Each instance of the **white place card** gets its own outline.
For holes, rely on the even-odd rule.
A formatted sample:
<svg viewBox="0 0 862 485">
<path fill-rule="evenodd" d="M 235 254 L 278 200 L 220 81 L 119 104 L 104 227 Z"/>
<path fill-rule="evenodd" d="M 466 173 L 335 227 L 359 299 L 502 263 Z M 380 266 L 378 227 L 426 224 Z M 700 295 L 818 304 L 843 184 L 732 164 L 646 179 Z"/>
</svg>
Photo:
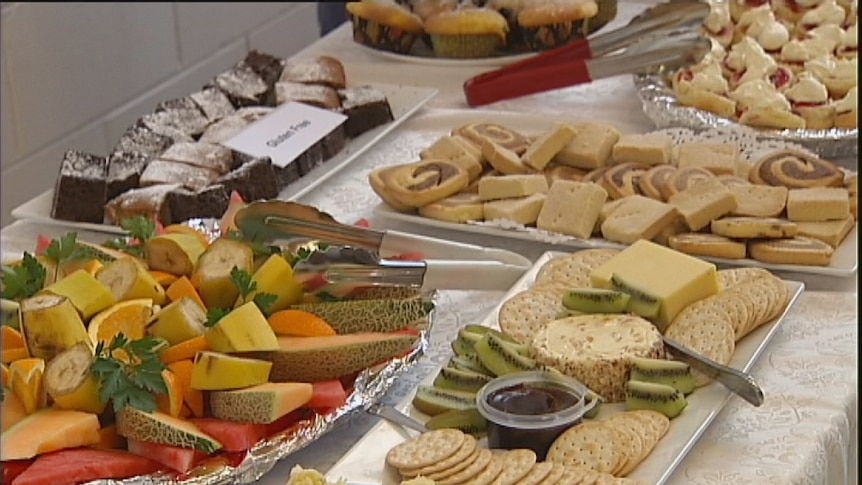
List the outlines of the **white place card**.
<svg viewBox="0 0 862 485">
<path fill-rule="evenodd" d="M 347 116 L 339 113 L 297 102 L 288 102 L 276 108 L 269 114 L 251 124 L 235 135 L 221 144 L 227 147 L 255 157 L 269 157 L 276 166 L 285 167 L 313 145 L 346 121 Z"/>
</svg>

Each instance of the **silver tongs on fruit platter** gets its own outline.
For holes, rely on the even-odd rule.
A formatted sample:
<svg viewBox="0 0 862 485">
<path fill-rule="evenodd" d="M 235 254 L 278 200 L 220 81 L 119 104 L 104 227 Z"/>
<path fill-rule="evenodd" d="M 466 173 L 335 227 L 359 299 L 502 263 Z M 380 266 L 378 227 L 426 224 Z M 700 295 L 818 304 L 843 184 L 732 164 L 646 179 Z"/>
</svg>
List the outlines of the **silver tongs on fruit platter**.
<svg viewBox="0 0 862 485">
<path fill-rule="evenodd" d="M 699 62 L 710 50 L 710 41 L 692 28 L 701 24 L 709 13 L 711 7 L 705 2 L 694 0 L 674 0 L 649 7 L 625 27 L 587 39 L 574 41 L 561 47 L 543 52 L 527 59 L 468 79 L 463 87 L 468 105 L 479 106 L 502 100 L 589 82 L 598 79 L 639 72 L 662 65 L 679 65 Z M 660 37 L 665 41 L 658 45 L 649 42 Z"/>
<path fill-rule="evenodd" d="M 297 278 L 320 282 L 352 284 L 359 286 L 408 286 L 424 289 L 500 290 L 510 287 L 531 265 L 530 260 L 510 251 L 458 243 L 395 231 L 382 231 L 339 223 L 330 215 L 313 207 L 289 201 L 273 200 L 251 203 L 236 214 L 236 225 L 246 237 L 263 241 L 302 239 L 337 245 L 324 251 L 318 251 L 296 268 Z M 394 259 L 398 254 L 421 252 L 423 260 Z"/>
</svg>

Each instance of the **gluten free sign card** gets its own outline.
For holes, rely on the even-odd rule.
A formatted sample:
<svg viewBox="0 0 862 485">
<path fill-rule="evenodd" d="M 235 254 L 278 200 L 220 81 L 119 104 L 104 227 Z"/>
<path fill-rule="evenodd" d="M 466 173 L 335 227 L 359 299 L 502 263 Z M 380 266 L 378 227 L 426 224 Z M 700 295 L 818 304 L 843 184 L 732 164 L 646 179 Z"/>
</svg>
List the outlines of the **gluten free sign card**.
<svg viewBox="0 0 862 485">
<path fill-rule="evenodd" d="M 234 136 L 222 143 L 226 147 L 256 157 L 269 157 L 276 166 L 285 167 L 321 139 L 347 120 L 347 116 L 339 113 L 296 102 L 287 102 L 274 109 L 273 112 L 248 126 Z"/>
</svg>

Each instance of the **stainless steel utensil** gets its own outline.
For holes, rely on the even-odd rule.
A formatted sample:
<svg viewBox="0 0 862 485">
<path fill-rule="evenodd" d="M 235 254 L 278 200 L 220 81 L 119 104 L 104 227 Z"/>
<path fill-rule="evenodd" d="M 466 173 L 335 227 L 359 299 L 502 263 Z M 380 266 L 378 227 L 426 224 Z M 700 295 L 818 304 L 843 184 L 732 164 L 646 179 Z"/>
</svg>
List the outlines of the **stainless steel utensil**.
<svg viewBox="0 0 862 485">
<path fill-rule="evenodd" d="M 381 417 L 395 424 L 423 433 L 428 431 L 424 424 L 405 414 L 393 407 L 384 405 L 380 405 L 374 404 L 366 410 L 371 414 Z"/>
<path fill-rule="evenodd" d="M 719 382 L 731 391 L 756 407 L 762 405 L 764 401 L 763 391 L 750 375 L 733 368 L 723 365 L 685 347 L 671 339 L 663 337 L 664 344 L 670 348 L 675 358 L 687 363 L 693 368 L 705 374 Z"/>
</svg>

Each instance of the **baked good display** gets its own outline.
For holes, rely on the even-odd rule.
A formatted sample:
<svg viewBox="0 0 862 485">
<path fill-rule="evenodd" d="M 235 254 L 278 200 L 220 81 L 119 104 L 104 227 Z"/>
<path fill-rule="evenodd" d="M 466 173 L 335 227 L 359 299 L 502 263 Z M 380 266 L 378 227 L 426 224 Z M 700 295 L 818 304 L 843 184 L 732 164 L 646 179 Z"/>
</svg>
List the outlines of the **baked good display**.
<svg viewBox="0 0 862 485">
<path fill-rule="evenodd" d="M 349 140 L 394 119 L 386 94 L 372 86 L 347 84 L 343 64 L 332 56 L 322 56 L 289 62 L 279 57 L 252 50 L 243 59 L 192 93 L 159 102 L 154 110 L 141 116 L 120 137 L 106 156 L 75 151 L 64 154 L 55 186 L 50 217 L 67 221 L 117 224 L 124 215 L 135 213 L 160 217 L 159 222 L 166 225 L 195 217 L 214 217 L 222 214 L 232 191 L 237 191 L 245 201 L 277 197 L 280 191 L 342 151 Z M 312 145 L 284 167 L 275 165 L 268 159 L 259 159 L 221 145 L 251 124 L 272 113 L 277 106 L 290 101 L 294 101 L 344 114 L 348 119 Z M 156 207 L 151 194 L 167 194 Z M 129 191 L 151 187 L 160 187 L 123 197 Z M 166 190 L 176 185 L 182 190 Z M 105 205 L 112 201 L 110 212 Z"/>
<path fill-rule="evenodd" d="M 791 238 L 760 240 L 751 241 L 748 245 L 748 250 L 750 257 L 758 261 L 769 263 L 778 264 L 813 266 L 824 266 L 829 264 L 834 253 L 834 249 L 831 245 L 819 240 L 803 236 L 796 236 Z"/>
<path fill-rule="evenodd" d="M 490 9 L 468 8 L 460 8 L 455 10 L 441 11 L 425 19 L 423 28 L 430 38 L 434 54 L 438 57 L 449 58 L 481 58 L 493 56 L 501 48 L 505 45 L 508 29 L 508 24 L 505 18 L 499 13 Z"/>
<path fill-rule="evenodd" d="M 395 211 L 455 223 L 463 223 L 530 234 L 535 240 L 556 244 L 578 238 L 591 245 L 597 240 L 628 245 L 643 238 L 694 255 L 737 260 L 749 258 L 748 242 L 788 239 L 800 235 L 799 223 L 811 221 L 810 237 L 839 247 L 854 227 L 858 186 L 856 175 L 802 149 L 775 148 L 719 133 L 679 134 L 674 129 L 652 132 L 639 137 L 620 135 L 615 127 L 599 122 L 568 122 L 555 120 L 540 131 L 520 130 L 490 121 L 468 122 L 446 131 L 423 146 L 413 147 L 424 161 L 442 160 L 468 172 L 468 183 L 454 193 L 423 205 L 419 199 L 405 200 L 389 187 L 392 175 L 413 162 L 379 167 L 368 174 L 369 183 L 382 200 Z M 575 134 L 568 144 L 549 150 L 551 161 L 540 170 L 524 162 L 529 146 L 560 132 L 560 124 L 568 124 Z M 668 157 L 666 163 L 617 162 L 612 155 L 618 142 L 626 149 L 649 147 L 643 140 L 659 140 L 653 153 Z M 562 153 L 568 151 L 566 161 L 600 166 L 589 171 L 564 163 Z M 594 134 L 603 153 L 592 152 L 586 134 Z M 643 149 L 631 152 L 644 157 Z"/>
<path fill-rule="evenodd" d="M 352 22 L 353 30 L 353 37 L 356 42 L 375 48 L 398 53 L 404 53 L 409 52 L 414 42 L 424 33 L 423 20 L 404 7 L 393 2 L 384 2 L 362 1 L 360 2 L 347 2 L 346 10 Z"/>
<path fill-rule="evenodd" d="M 596 28 L 590 29 L 591 22 L 599 14 L 599 6 L 595 0 L 556 0 L 543 2 L 526 2 L 518 12 L 516 19 L 519 32 L 523 38 L 523 42 L 529 50 L 538 51 L 554 48 L 564 45 L 573 40 L 585 38 Z"/>
<path fill-rule="evenodd" d="M 554 158 L 554 161 L 561 164 L 583 169 L 594 169 L 606 165 L 611 156 L 612 150 L 622 134 L 616 128 L 606 123 L 594 122 L 572 123 L 575 133 L 571 141 L 562 148 Z"/>
<path fill-rule="evenodd" d="M 844 8 L 835 0 L 802 3 L 779 0 L 760 2 L 710 0 L 711 13 L 704 21 L 702 31 L 715 42 L 714 50 L 699 63 L 678 69 L 670 75 L 670 84 L 680 103 L 702 109 L 747 125 L 764 128 L 821 130 L 835 128 L 856 128 L 856 120 L 846 115 L 839 121 L 836 112 L 840 106 L 845 114 L 851 109 L 850 100 L 845 105 L 840 102 L 857 84 L 856 46 L 858 41 L 855 9 Z"/>
</svg>

